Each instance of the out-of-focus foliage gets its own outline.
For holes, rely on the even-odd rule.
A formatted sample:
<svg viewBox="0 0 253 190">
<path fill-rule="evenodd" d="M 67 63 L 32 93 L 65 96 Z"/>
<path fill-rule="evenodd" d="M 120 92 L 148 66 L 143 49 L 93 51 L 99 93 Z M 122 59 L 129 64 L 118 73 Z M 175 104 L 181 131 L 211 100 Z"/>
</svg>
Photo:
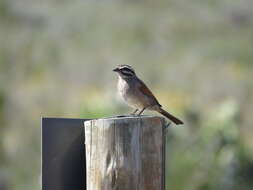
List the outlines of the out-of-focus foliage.
<svg viewBox="0 0 253 190">
<path fill-rule="evenodd" d="M 190 0 L 150 1 L 111 0 L 97 1 L 85 0 L 81 1 L 33 0 L 0 0 L 0 190 L 32 190 L 40 189 L 40 116 L 80 117 L 104 117 L 132 111 L 115 97 L 116 77 L 111 71 L 116 64 L 130 64 L 136 69 L 138 74 L 152 89 L 164 107 L 185 121 L 184 127 L 173 127 L 168 130 L 167 143 L 167 166 L 166 189 L 181 190 L 209 190 L 214 189 L 229 190 L 233 189 L 250 190 L 253 186 L 253 131 L 252 127 L 253 95 L 253 1 L 219 0 Z"/>
</svg>

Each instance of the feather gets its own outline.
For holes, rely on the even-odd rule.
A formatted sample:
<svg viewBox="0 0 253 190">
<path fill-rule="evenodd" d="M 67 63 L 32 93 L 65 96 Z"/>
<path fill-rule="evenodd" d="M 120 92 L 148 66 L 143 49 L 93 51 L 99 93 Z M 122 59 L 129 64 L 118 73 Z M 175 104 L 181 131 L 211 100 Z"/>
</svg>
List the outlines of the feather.
<svg viewBox="0 0 253 190">
<path fill-rule="evenodd" d="M 145 84 L 144 82 L 139 79 L 139 80 L 141 84 L 139 87 L 139 89 L 145 96 L 149 96 L 148 97 L 153 99 L 155 103 L 156 104 L 160 106 L 161 107 L 160 103 L 158 101 L 153 94 Z"/>
</svg>

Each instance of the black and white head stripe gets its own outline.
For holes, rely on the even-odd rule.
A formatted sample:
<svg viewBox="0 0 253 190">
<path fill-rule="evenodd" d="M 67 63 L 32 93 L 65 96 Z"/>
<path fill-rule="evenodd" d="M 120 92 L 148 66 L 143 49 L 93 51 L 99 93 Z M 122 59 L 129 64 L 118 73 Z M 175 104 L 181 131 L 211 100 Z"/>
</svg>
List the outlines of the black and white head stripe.
<svg viewBox="0 0 253 190">
<path fill-rule="evenodd" d="M 127 65 L 121 65 L 119 66 L 118 67 L 118 68 L 123 75 L 128 76 L 134 76 L 135 75 L 135 71 L 134 70 L 131 66 Z"/>
</svg>

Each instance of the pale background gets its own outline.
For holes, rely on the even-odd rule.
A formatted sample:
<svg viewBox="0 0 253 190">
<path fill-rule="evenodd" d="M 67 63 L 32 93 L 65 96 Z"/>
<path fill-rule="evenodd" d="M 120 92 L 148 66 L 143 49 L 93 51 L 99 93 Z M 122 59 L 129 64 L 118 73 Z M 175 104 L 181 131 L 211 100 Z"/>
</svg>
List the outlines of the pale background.
<svg viewBox="0 0 253 190">
<path fill-rule="evenodd" d="M 185 121 L 184 127 L 174 127 L 168 131 L 168 143 L 166 189 L 181 190 L 249 190 L 253 188 L 253 124 L 253 0 L 247 0 L 172 0 L 168 1 L 158 0 L 72 0 L 0 0 L 0 190 L 40 190 L 40 116 L 96 118 L 128 113 L 132 111 L 116 97 L 116 75 L 111 70 L 118 64 L 130 64 L 153 91 L 165 108 Z"/>
</svg>

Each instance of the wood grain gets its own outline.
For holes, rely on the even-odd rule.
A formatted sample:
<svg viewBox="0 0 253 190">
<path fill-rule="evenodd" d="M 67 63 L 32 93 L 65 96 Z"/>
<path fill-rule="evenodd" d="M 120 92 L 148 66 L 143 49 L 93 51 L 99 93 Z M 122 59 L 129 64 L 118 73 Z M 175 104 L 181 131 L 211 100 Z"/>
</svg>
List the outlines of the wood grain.
<svg viewBox="0 0 253 190">
<path fill-rule="evenodd" d="M 88 121 L 85 122 L 86 165 L 87 179 L 87 190 L 164 190 L 164 160 L 164 145 L 165 141 L 164 136 L 164 119 L 156 116 L 143 116 L 139 117 L 130 117 L 114 118 L 100 119 Z"/>
</svg>

